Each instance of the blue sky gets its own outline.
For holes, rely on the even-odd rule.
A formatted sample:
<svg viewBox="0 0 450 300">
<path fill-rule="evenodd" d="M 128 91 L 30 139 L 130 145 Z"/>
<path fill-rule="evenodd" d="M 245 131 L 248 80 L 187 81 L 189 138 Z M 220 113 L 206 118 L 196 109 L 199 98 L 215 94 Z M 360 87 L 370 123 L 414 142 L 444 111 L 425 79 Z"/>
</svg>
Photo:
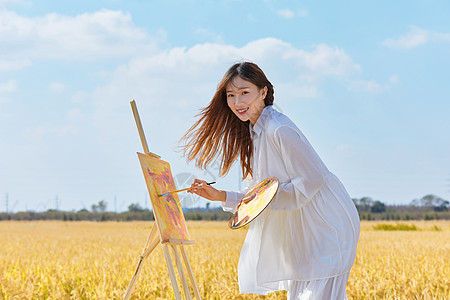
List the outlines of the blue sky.
<svg viewBox="0 0 450 300">
<path fill-rule="evenodd" d="M 171 163 L 173 174 L 180 188 L 187 186 L 193 177 L 216 180 L 218 188 L 234 190 L 240 187 L 238 168 L 234 168 L 226 178 L 218 178 L 216 165 L 200 171 L 186 161 L 177 150 L 177 142 L 194 121 L 199 109 L 207 104 L 223 74 L 232 63 L 248 59 L 260 65 L 274 85 L 276 107 L 293 119 L 309 139 L 330 170 L 342 180 L 352 197 L 368 196 L 389 204 L 404 204 L 430 193 L 450 199 L 450 84 L 450 3 L 446 1 L 241 1 L 38 1 L 0 0 L 0 211 L 5 211 L 8 197 L 8 210 L 80 209 L 105 200 L 109 210 L 125 210 L 132 202 L 148 208 L 148 198 L 136 154 L 142 150 L 128 101 L 136 99 L 150 148 Z M 206 202 L 180 194 L 183 203 L 204 206 Z"/>
</svg>

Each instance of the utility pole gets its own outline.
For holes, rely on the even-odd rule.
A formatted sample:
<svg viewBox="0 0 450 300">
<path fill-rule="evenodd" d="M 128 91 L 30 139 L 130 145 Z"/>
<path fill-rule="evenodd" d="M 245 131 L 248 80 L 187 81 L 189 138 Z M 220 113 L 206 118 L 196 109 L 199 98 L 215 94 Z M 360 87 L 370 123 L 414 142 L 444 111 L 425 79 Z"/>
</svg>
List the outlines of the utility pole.
<svg viewBox="0 0 450 300">
<path fill-rule="evenodd" d="M 114 210 L 116 214 L 117 212 L 117 198 L 115 195 L 114 200 Z"/>
<path fill-rule="evenodd" d="M 58 205 L 58 195 L 56 195 L 55 200 L 55 209 L 57 212 L 59 208 Z"/>
<path fill-rule="evenodd" d="M 8 193 L 5 194 L 5 199 L 6 213 L 8 213 Z"/>
</svg>

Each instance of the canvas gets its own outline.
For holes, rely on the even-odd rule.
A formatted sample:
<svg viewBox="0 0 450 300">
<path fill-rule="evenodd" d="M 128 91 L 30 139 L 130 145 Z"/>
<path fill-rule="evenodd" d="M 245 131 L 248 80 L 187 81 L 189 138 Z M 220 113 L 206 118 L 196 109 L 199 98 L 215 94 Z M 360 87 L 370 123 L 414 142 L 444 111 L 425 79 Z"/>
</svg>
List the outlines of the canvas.
<svg viewBox="0 0 450 300">
<path fill-rule="evenodd" d="M 173 243 L 191 243 L 184 216 L 179 199 L 177 194 L 169 194 L 161 197 L 157 195 L 176 190 L 169 163 L 160 159 L 142 153 L 138 153 L 139 159 L 152 204 L 154 215 L 159 228 L 162 243 L 168 242 Z"/>
</svg>

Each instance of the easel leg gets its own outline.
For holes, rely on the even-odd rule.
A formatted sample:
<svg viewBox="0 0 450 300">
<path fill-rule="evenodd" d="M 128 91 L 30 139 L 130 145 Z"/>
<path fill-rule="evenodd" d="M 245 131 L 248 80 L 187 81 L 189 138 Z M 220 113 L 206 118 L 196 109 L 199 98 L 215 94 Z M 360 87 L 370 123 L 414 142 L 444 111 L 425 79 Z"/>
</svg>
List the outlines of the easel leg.
<svg viewBox="0 0 450 300">
<path fill-rule="evenodd" d="M 195 296 L 197 300 L 201 300 L 200 294 L 197 286 L 195 280 L 186 252 L 183 246 L 181 244 L 180 246 L 181 252 L 187 271 L 190 281 L 194 291 Z"/>
<path fill-rule="evenodd" d="M 184 291 L 185 299 L 187 300 L 191 300 L 191 297 L 187 282 L 185 277 L 181 260 L 175 245 L 171 245 L 172 250 L 175 258 L 176 264 L 181 281 L 182 286 Z"/>
<path fill-rule="evenodd" d="M 176 279 L 170 255 L 167 245 L 163 244 L 162 243 L 162 247 L 169 273 L 173 289 L 176 300 L 181 300 L 181 296 L 178 288 L 178 284 Z"/>
<path fill-rule="evenodd" d="M 149 244 L 154 238 L 157 231 L 157 226 L 158 228 L 156 221 L 155 221 L 153 225 L 150 233 L 146 243 L 145 246 L 145 248 L 147 248 Z"/>
<path fill-rule="evenodd" d="M 159 236 L 155 238 L 156 229 L 156 225 L 154 225 L 147 241 L 146 246 L 142 254 L 141 255 L 135 271 L 133 276 L 131 280 L 125 295 L 123 299 L 128 300 L 130 297 L 134 288 L 134 286 L 141 271 L 141 267 L 144 259 L 153 251 L 160 242 Z"/>
</svg>

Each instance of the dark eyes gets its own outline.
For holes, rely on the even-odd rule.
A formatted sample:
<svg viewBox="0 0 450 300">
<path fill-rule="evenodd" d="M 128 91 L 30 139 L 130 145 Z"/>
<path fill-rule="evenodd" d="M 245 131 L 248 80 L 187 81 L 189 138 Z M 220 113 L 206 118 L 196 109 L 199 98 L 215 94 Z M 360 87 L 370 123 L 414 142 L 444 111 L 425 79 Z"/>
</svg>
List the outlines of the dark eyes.
<svg viewBox="0 0 450 300">
<path fill-rule="evenodd" d="M 234 96 L 234 94 L 227 94 L 227 98 L 235 97 Z M 250 93 L 248 91 L 244 91 L 240 94 L 244 95 Z"/>
</svg>

